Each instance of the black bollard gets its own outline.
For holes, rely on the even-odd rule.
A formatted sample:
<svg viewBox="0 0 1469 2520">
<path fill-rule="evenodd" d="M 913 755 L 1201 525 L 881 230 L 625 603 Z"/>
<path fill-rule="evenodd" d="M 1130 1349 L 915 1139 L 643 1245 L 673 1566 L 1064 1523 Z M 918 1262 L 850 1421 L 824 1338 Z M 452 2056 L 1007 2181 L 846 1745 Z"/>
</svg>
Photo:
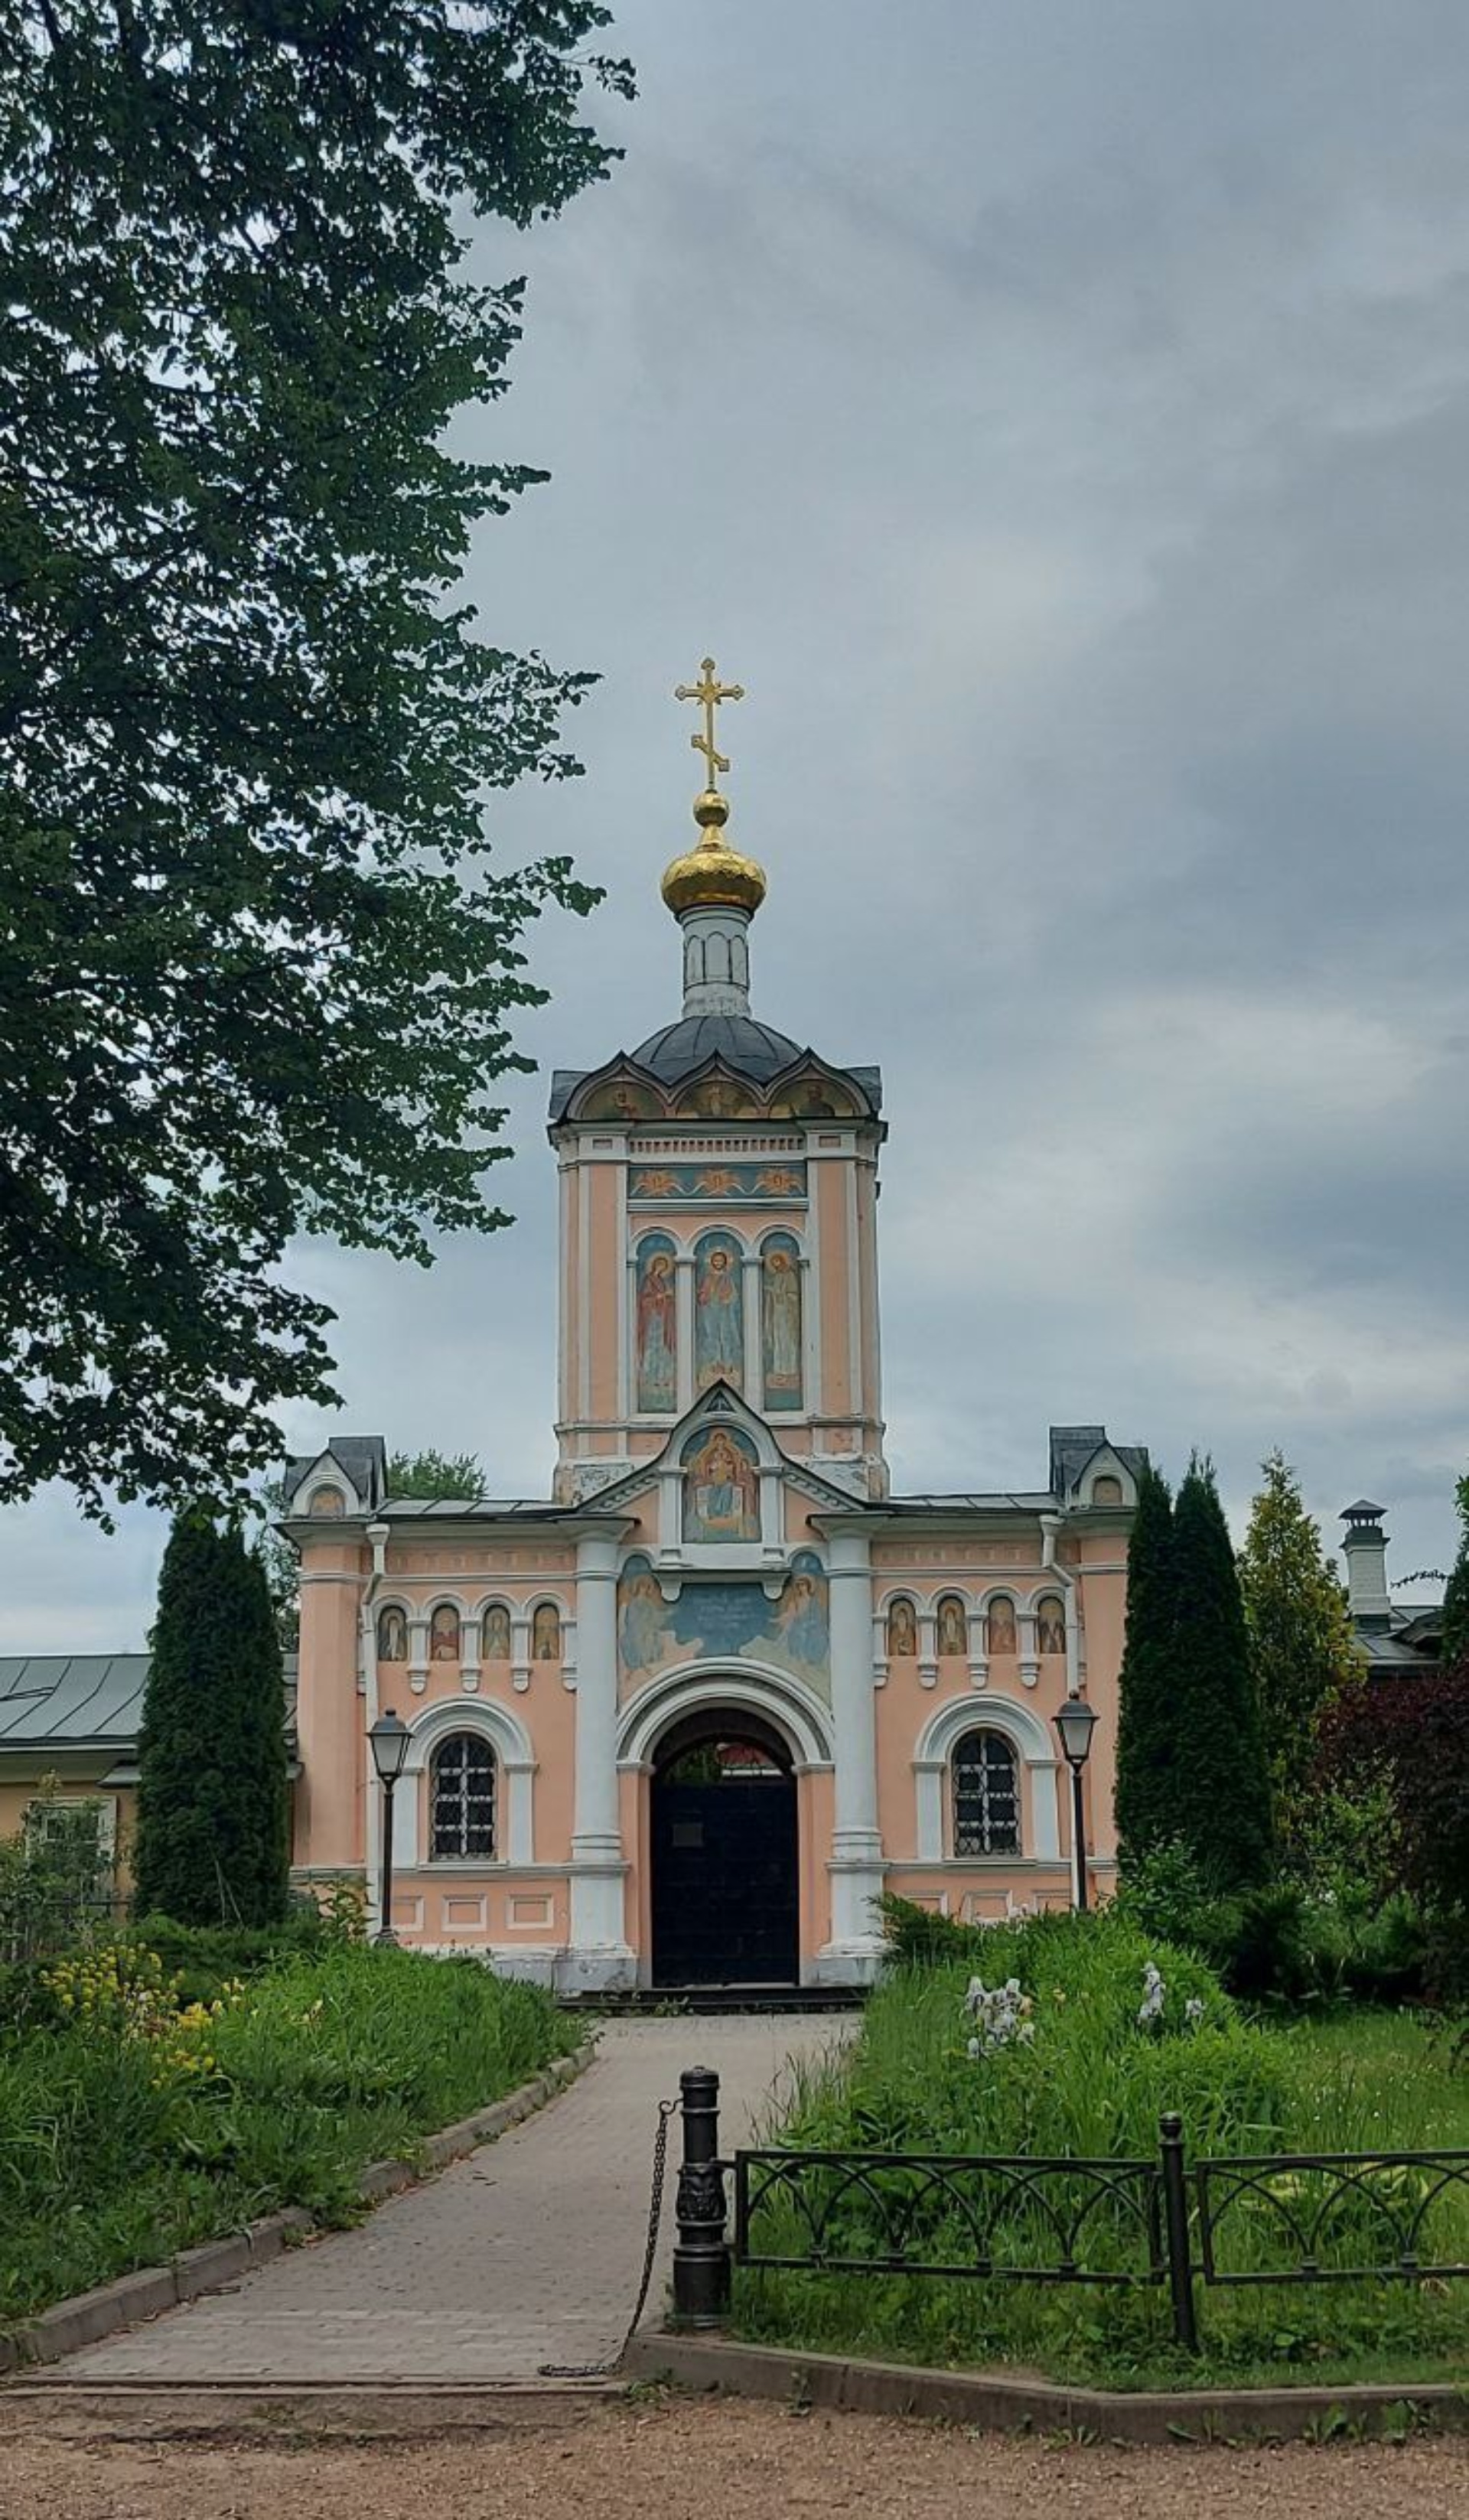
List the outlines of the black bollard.
<svg viewBox="0 0 1469 2520">
<path fill-rule="evenodd" d="M 1181 2117 L 1175 2112 L 1165 2113 L 1160 2121 L 1163 2202 L 1175 2342 L 1187 2353 L 1195 2356 L 1199 2349 L 1191 2253 L 1187 2180 Z"/>
<path fill-rule="evenodd" d="M 682 2153 L 676 2188 L 675 2215 L 678 2234 L 672 2261 L 673 2311 L 676 2323 L 693 2329 L 722 2326 L 730 2299 L 730 2253 L 725 2234 L 726 2210 L 723 2168 L 718 2156 L 718 2075 L 712 2069 L 698 2067 L 681 2073 Z"/>
</svg>

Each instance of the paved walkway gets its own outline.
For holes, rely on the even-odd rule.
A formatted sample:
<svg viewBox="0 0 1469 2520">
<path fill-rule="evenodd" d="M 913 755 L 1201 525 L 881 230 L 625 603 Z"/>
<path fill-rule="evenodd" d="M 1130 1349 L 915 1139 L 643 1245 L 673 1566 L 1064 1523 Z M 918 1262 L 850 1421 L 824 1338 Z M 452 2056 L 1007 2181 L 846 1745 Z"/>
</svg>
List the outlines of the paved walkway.
<svg viewBox="0 0 1469 2520">
<path fill-rule="evenodd" d="M 819 2055 L 843 2037 L 847 2024 L 828 2015 L 617 2021 L 603 2031 L 597 2060 L 576 2084 L 529 2120 L 431 2182 L 380 2207 L 361 2228 L 286 2254 L 237 2284 L 70 2359 L 65 2370 L 77 2380 L 530 2379 L 540 2363 L 597 2362 L 620 2345 L 642 2265 L 657 2101 L 675 2092 L 681 2068 L 707 2062 L 721 2073 L 721 2144 L 746 2141 L 792 2057 Z M 672 2144 L 661 2257 L 645 2318 L 659 2316 L 672 2241 Z"/>
</svg>

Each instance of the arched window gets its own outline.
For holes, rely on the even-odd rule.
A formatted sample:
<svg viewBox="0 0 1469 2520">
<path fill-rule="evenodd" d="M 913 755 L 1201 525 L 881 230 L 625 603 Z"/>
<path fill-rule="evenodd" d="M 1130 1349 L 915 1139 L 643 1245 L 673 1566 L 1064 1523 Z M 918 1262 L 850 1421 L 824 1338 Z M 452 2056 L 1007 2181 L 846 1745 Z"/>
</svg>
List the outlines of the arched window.
<svg viewBox="0 0 1469 2520">
<path fill-rule="evenodd" d="M 408 1653 L 407 1624 L 402 1608 L 390 1604 L 384 1609 L 379 1618 L 377 1637 L 378 1660 L 389 1662 L 406 1661 Z"/>
<path fill-rule="evenodd" d="M 502 1603 L 492 1603 L 483 1612 L 482 1627 L 482 1658 L 488 1660 L 510 1660 L 512 1652 L 511 1623 L 508 1608 Z"/>
<path fill-rule="evenodd" d="M 1123 1504 L 1123 1489 L 1121 1480 L 1113 1474 L 1100 1474 L 1093 1482 L 1091 1498 L 1093 1506 L 1117 1506 Z"/>
<path fill-rule="evenodd" d="M 452 1604 L 440 1604 L 432 1614 L 430 1634 L 430 1658 L 434 1661 L 458 1660 L 461 1646 L 461 1631 L 459 1613 Z"/>
<path fill-rule="evenodd" d="M 976 1730 L 964 1733 L 954 1748 L 951 1764 L 954 1857 L 965 1858 L 1020 1853 L 1020 1804 L 1015 1753 L 1008 1739 L 991 1730 Z"/>
<path fill-rule="evenodd" d="M 312 1490 L 307 1502 L 307 1513 L 315 1517 L 342 1518 L 345 1509 L 341 1491 L 334 1487 L 323 1485 Z"/>
<path fill-rule="evenodd" d="M 989 1602 L 987 1619 L 987 1653 L 991 1656 L 1014 1655 L 1018 1648 L 1015 1605 L 1007 1596 L 997 1596 Z"/>
<path fill-rule="evenodd" d="M 887 1614 L 887 1651 L 890 1659 L 915 1658 L 918 1648 L 917 1623 L 914 1603 L 904 1597 L 898 1597 L 890 1603 Z"/>
<path fill-rule="evenodd" d="M 562 1654 L 562 1636 L 560 1616 L 554 1603 L 542 1603 L 534 1610 L 532 1622 L 532 1658 L 539 1661 L 560 1661 Z"/>
<path fill-rule="evenodd" d="M 1036 1627 L 1037 1648 L 1040 1655 L 1063 1655 L 1066 1649 L 1066 1619 L 1064 1603 L 1058 1596 L 1048 1596 L 1041 1598 L 1036 1607 Z"/>
<path fill-rule="evenodd" d="M 965 1656 L 968 1651 L 968 1618 L 965 1602 L 957 1596 L 949 1595 L 941 1598 L 938 1603 L 936 1619 L 937 1651 L 940 1656 Z"/>
<path fill-rule="evenodd" d="M 431 1770 L 431 1847 L 434 1860 L 492 1859 L 495 1852 L 495 1756 L 489 1742 L 477 1733 L 459 1733 L 443 1741 L 434 1753 Z"/>
</svg>

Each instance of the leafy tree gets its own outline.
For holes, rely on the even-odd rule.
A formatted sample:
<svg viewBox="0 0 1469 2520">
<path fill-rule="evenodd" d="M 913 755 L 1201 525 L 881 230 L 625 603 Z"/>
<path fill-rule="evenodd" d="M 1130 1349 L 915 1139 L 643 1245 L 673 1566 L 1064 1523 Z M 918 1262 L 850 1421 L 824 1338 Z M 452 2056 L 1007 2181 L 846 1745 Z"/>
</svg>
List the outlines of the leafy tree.
<svg viewBox="0 0 1469 2520">
<path fill-rule="evenodd" d="M 1456 1482 L 1455 1496 L 1462 1526 L 1460 1542 L 1446 1584 L 1444 1602 L 1443 1660 L 1446 1667 L 1452 1668 L 1469 1662 L 1469 1473 Z"/>
<path fill-rule="evenodd" d="M 1262 1463 L 1263 1483 L 1255 1500 L 1238 1572 L 1276 1826 L 1284 1849 L 1295 1856 L 1304 1851 L 1316 1764 L 1320 1718 L 1363 1666 L 1342 1586 L 1322 1551 L 1320 1527 L 1306 1511 L 1297 1477 L 1277 1448 Z"/>
<path fill-rule="evenodd" d="M 1175 1605 L 1172 1501 L 1166 1479 L 1150 1462 L 1139 1475 L 1137 1508 L 1128 1547 L 1125 1637 L 1121 1674 L 1115 1802 L 1120 1857 L 1125 1869 L 1178 1837 L 1178 1823 L 1171 1788 L 1177 1741 L 1171 1707 Z"/>
<path fill-rule="evenodd" d="M 290 1238 L 309 1230 L 428 1263 L 433 1233 L 503 1225 L 482 1178 L 502 1148 L 494 1083 L 518 1066 L 509 1022 L 542 996 L 526 975 L 525 929 L 548 902 L 584 913 L 596 898 L 558 857 L 512 872 L 488 867 L 482 801 L 524 776 L 573 774 L 557 727 L 590 678 L 482 643 L 454 588 L 473 527 L 544 476 L 523 464 L 452 453 L 445 429 L 461 407 L 499 398 L 521 324 L 524 285 L 466 279 L 461 209 L 529 225 L 607 174 L 614 157 L 581 116 L 588 87 L 632 93 L 629 68 L 586 48 L 609 15 L 595 0 L 309 0 L 279 8 L 199 0 L 17 0 L 1 50 L 0 574 L 7 610 L 0 719 L 0 1502 L 61 1477 L 104 1519 L 107 1490 L 171 1504 L 235 1493 L 278 1456 L 277 1404 L 331 1401 L 328 1310 L 278 1274 Z"/>
<path fill-rule="evenodd" d="M 284 1473 L 263 1482 L 258 1495 L 265 1517 L 252 1547 L 261 1568 L 271 1604 L 278 1642 L 284 1654 L 298 1651 L 299 1637 L 299 1559 L 298 1551 L 275 1527 L 276 1520 L 289 1512 L 290 1498 Z"/>
<path fill-rule="evenodd" d="M 1170 1713 L 1174 1738 L 1171 1798 L 1176 1835 L 1217 1887 L 1243 1890 L 1265 1880 L 1271 1868 L 1272 1834 L 1269 1780 L 1237 1566 L 1212 1466 L 1195 1456 L 1178 1492 L 1174 1512 L 1172 1565 L 1175 1610 Z"/>
<path fill-rule="evenodd" d="M 414 1455 L 394 1454 L 390 1459 L 388 1470 L 388 1496 L 408 1499 L 460 1499 L 479 1500 L 486 1494 L 483 1467 L 478 1456 L 468 1453 L 452 1457 L 431 1449 Z"/>
<path fill-rule="evenodd" d="M 1323 1725 L 1322 1765 L 1327 1783 L 1353 1801 L 1379 1796 L 1387 1786 L 1391 1817 L 1373 1853 L 1390 1882 L 1418 1900 L 1435 1932 L 1434 1972 L 1443 1993 L 1469 1999 L 1469 1659 L 1438 1674 L 1405 1673 L 1360 1680 L 1337 1702 Z"/>
<path fill-rule="evenodd" d="M 138 1808 L 134 1865 L 135 1904 L 139 1914 L 163 1913 L 183 1924 L 269 1925 L 285 1915 L 288 1893 L 288 1788 L 281 1654 L 264 1572 L 235 1527 L 219 1529 L 205 1510 L 195 1508 L 177 1517 L 164 1554 L 140 1739 Z"/>
</svg>

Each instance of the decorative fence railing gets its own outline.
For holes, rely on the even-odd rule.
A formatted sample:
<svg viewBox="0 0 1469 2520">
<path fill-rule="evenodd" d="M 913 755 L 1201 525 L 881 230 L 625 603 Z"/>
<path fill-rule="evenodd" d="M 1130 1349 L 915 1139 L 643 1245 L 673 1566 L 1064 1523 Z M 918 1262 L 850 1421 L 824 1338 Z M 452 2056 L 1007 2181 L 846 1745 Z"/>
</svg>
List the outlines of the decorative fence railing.
<svg viewBox="0 0 1469 2520">
<path fill-rule="evenodd" d="M 1152 2159 L 1073 2159 L 750 2147 L 721 2160 L 717 2142 L 718 2077 L 700 2068 L 682 2077 L 685 2151 L 678 2186 L 673 2306 L 688 2324 L 718 2324 L 728 2301 L 731 2266 L 851 2275 L 901 2276 L 1168 2288 L 1175 2340 L 1190 2353 L 1198 2349 L 1197 2287 L 1354 2281 L 1408 2282 L 1469 2279 L 1469 2150 L 1186 2158 L 1181 2120 L 1172 2112 L 1161 2118 L 1159 2151 Z M 726 2229 L 725 2171 L 733 2172 L 733 2231 Z"/>
<path fill-rule="evenodd" d="M 769 2149 L 739 2151 L 734 2157 L 734 2259 L 743 2266 L 879 2274 L 900 2273 L 1123 2285 L 1161 2282 L 1165 2267 L 1159 2174 L 1154 2162 Z"/>
</svg>

